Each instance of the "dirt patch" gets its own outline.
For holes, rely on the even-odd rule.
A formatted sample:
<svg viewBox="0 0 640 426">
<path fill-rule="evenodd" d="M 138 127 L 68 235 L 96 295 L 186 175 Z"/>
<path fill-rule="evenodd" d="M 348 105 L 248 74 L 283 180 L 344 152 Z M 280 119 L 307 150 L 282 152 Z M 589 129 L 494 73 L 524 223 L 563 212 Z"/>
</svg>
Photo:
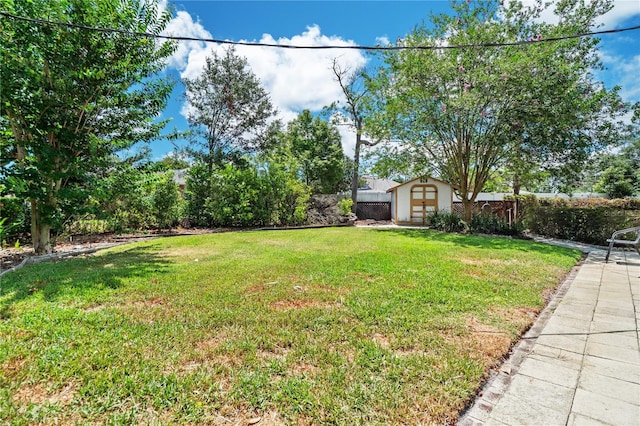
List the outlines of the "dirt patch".
<svg viewBox="0 0 640 426">
<path fill-rule="evenodd" d="M 363 273 L 355 272 L 357 273 L 353 273 L 352 275 L 358 278 L 364 279 L 365 281 L 370 282 L 375 281 L 376 277 L 372 275 Z"/>
<path fill-rule="evenodd" d="M 99 304 L 97 305 L 93 305 L 89 307 L 83 309 L 83 311 L 87 313 L 96 312 L 101 310 L 105 308 L 105 305 Z"/>
<path fill-rule="evenodd" d="M 274 286 L 278 284 L 278 282 L 276 281 L 271 281 L 273 282 L 269 282 L 257 284 L 251 286 L 245 289 L 244 292 L 245 294 L 250 295 L 262 293 L 268 290 Z"/>
<path fill-rule="evenodd" d="M 138 300 L 127 303 L 122 306 L 126 307 L 140 309 L 152 307 L 160 307 L 169 305 L 165 300 L 160 297 L 151 297 L 147 299 Z"/>
<path fill-rule="evenodd" d="M 271 304 L 270 307 L 275 310 L 290 310 L 295 309 L 316 308 L 331 309 L 335 309 L 340 308 L 341 304 L 337 302 L 326 302 L 314 300 L 280 300 L 282 301 L 277 301 Z"/>
<path fill-rule="evenodd" d="M 508 351 L 511 345 L 511 339 L 508 334 L 489 325 L 481 322 L 471 315 L 466 321 L 466 325 L 471 334 L 471 341 L 473 349 L 481 354 L 485 360 L 492 364 L 499 361 Z"/>
<path fill-rule="evenodd" d="M 256 356 L 260 359 L 266 361 L 275 361 L 284 362 L 289 352 L 289 349 L 281 347 L 275 347 L 272 349 L 257 349 Z"/>
<path fill-rule="evenodd" d="M 7 361 L 0 365 L 0 368 L 9 379 L 17 375 L 23 369 L 27 362 L 26 358 L 19 357 L 20 358 L 11 359 Z"/>
<path fill-rule="evenodd" d="M 13 396 L 14 401 L 24 404 L 32 404 L 41 405 L 46 403 L 58 405 L 68 405 L 74 398 L 76 391 L 76 385 L 72 382 L 61 389 L 56 391 L 51 392 L 44 384 L 27 385 L 21 386 Z"/>
<path fill-rule="evenodd" d="M 270 411 L 263 414 L 256 414 L 250 412 L 233 416 L 226 416 L 218 415 L 212 424 L 217 425 L 233 426 L 281 426 L 285 424 L 280 417 L 277 411 Z"/>
<path fill-rule="evenodd" d="M 489 312 L 492 316 L 496 316 L 507 321 L 512 324 L 516 325 L 516 326 L 520 332 L 524 332 L 533 322 L 537 317 L 540 311 L 536 309 L 523 307 L 509 308 L 497 307 L 495 306 L 490 308 Z"/>
<path fill-rule="evenodd" d="M 503 260 L 505 259 L 485 258 L 481 259 L 465 258 L 460 258 L 459 260 L 462 264 L 466 265 L 481 266 L 489 264 L 490 265 L 511 265 L 517 262 L 515 259 L 511 259 Z"/>
<path fill-rule="evenodd" d="M 462 264 L 469 265 L 475 265 L 477 266 L 482 265 L 486 262 L 482 261 L 484 260 L 476 259 L 463 258 L 459 260 Z"/>
<path fill-rule="evenodd" d="M 375 333 L 372 339 L 377 345 L 384 349 L 389 349 L 390 347 L 390 340 L 388 337 L 383 334 L 379 333 Z"/>
<path fill-rule="evenodd" d="M 198 352 L 209 353 L 217 349 L 227 340 L 227 336 L 222 333 L 203 340 L 197 341 L 194 346 Z"/>
<path fill-rule="evenodd" d="M 292 375 L 299 376 L 312 377 L 316 375 L 320 371 L 319 367 L 307 362 L 301 361 L 293 364 L 289 370 Z"/>
</svg>

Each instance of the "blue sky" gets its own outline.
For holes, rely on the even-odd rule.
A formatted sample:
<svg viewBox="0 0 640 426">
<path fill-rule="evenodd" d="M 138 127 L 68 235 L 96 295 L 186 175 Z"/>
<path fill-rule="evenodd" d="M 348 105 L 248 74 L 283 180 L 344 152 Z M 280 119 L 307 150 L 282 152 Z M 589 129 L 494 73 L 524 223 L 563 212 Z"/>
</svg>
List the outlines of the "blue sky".
<svg viewBox="0 0 640 426">
<path fill-rule="evenodd" d="M 172 2 L 177 14 L 166 29 L 168 34 L 239 41 L 258 41 L 274 43 L 305 45 L 373 45 L 381 41 L 394 41 L 408 33 L 417 25 L 429 21 L 430 14 L 446 13 L 451 10 L 448 1 L 247 1 L 180 0 Z M 342 96 L 329 67 L 332 60 L 337 57 L 342 66 L 353 68 L 371 63 L 372 58 L 365 53 L 354 50 L 322 50 L 311 51 L 248 47 L 239 47 L 236 52 L 246 57 L 253 71 L 260 79 L 280 112 L 280 117 L 285 121 L 292 119 L 303 109 L 318 110 Z M 640 70 L 640 30 L 602 36 L 600 53 L 607 70 L 598 74 L 608 87 L 620 84 L 622 97 L 628 101 L 640 101 L 640 81 L 637 75 Z M 181 42 L 166 71 L 177 79 L 197 76 L 204 64 L 204 58 L 214 50 L 220 52 L 221 46 L 212 43 Z M 640 0 L 616 0 L 614 9 L 602 18 L 603 30 L 640 25 Z M 185 119 L 187 108 L 181 98 L 183 87 L 177 84 L 169 105 L 162 118 L 172 118 L 168 129 L 186 130 L 188 126 Z M 157 160 L 173 149 L 169 142 L 152 143 L 153 155 Z M 345 153 L 352 154 L 353 136 L 342 128 Z M 552 20 L 552 14 L 543 14 L 544 19 Z"/>
</svg>

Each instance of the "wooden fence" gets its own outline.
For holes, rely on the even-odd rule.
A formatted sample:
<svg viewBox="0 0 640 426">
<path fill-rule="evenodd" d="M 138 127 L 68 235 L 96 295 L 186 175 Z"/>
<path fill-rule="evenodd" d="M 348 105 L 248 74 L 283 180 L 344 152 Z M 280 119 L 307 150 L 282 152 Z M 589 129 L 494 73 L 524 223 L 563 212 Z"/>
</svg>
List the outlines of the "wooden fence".
<svg viewBox="0 0 640 426">
<path fill-rule="evenodd" d="M 356 214 L 359 219 L 388 220 L 391 220 L 391 203 L 387 202 L 357 202 Z"/>
<path fill-rule="evenodd" d="M 474 202 L 473 209 L 474 214 L 479 214 L 481 213 L 493 215 L 506 221 L 514 220 L 515 210 L 515 202 L 511 200 L 499 200 L 495 201 L 484 201 Z M 453 213 L 463 216 L 463 207 L 462 202 L 453 202 Z"/>
</svg>

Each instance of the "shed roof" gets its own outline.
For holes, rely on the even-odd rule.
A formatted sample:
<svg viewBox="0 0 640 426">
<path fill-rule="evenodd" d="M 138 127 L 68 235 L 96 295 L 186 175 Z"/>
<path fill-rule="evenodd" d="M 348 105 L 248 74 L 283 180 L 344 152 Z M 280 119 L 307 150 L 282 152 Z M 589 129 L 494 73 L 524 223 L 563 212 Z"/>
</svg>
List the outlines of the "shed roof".
<svg viewBox="0 0 640 426">
<path fill-rule="evenodd" d="M 432 176 L 423 175 L 410 180 L 404 183 L 398 185 L 394 187 L 388 189 L 387 192 L 391 192 L 403 186 L 413 183 L 417 180 L 422 179 L 426 179 L 429 181 L 436 181 L 449 186 L 454 187 L 454 186 L 449 183 L 439 179 L 431 177 Z"/>
</svg>

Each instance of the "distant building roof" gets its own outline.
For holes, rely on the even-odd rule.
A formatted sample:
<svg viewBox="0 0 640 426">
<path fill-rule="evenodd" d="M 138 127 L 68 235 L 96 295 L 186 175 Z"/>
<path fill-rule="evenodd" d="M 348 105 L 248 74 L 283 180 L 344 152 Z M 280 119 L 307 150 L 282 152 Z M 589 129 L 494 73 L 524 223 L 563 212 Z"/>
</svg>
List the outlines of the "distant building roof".
<svg viewBox="0 0 640 426">
<path fill-rule="evenodd" d="M 389 179 L 372 177 L 373 176 L 362 176 L 362 178 L 366 183 L 365 187 L 361 187 L 359 190 L 364 191 L 383 192 L 387 192 L 389 189 L 399 185 L 399 183 L 395 181 Z"/>
<path fill-rule="evenodd" d="M 185 186 L 186 184 L 186 176 L 189 170 L 188 168 L 184 168 L 186 169 L 173 170 L 173 179 L 176 184 L 180 186 Z"/>
</svg>

